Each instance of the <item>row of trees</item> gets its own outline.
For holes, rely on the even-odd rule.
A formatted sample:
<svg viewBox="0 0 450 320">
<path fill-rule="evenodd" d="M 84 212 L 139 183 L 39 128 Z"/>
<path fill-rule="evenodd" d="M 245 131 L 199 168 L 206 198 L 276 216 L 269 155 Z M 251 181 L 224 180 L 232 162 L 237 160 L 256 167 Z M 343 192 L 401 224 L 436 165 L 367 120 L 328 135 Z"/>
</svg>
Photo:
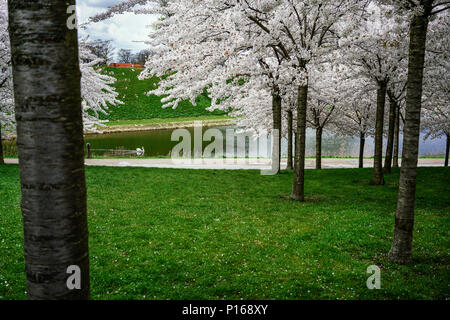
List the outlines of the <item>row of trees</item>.
<svg viewBox="0 0 450 320">
<path fill-rule="evenodd" d="M 155 3 L 159 5 L 140 13 L 159 13 L 165 15 L 153 36 L 161 52 L 147 62 L 147 68 L 140 76 L 165 75 L 170 68 L 177 71 L 162 81 L 162 87 L 152 92 L 167 94 L 166 105 L 175 107 L 186 96 L 193 101 L 206 87 L 213 102 L 211 108 L 231 108 L 233 114 L 242 115 L 242 123 L 255 128 L 268 126 L 281 130 L 285 112 L 289 123 L 295 122 L 295 175 L 292 192 L 292 199 L 304 201 L 304 183 L 305 130 L 308 122 L 308 107 L 315 110 L 309 121 L 319 129 L 331 118 L 337 109 L 349 109 L 347 118 L 353 115 L 360 131 L 366 117 L 361 115 L 358 99 L 369 100 L 376 112 L 375 134 L 377 145 L 373 183 L 382 184 L 379 136 L 382 136 L 386 95 L 390 89 L 393 100 L 399 91 L 393 85 L 401 82 L 402 69 L 407 70 L 403 153 L 393 244 L 388 256 L 394 262 L 406 264 L 411 258 L 414 201 L 423 89 L 427 84 L 423 79 L 428 26 L 439 34 L 440 21 L 447 21 L 447 1 L 432 0 L 384 1 L 342 1 L 246 0 L 160 1 L 130 0 L 115 6 L 96 20 L 134 8 L 138 4 Z M 67 6 L 75 1 L 37 0 L 31 5 L 21 0 L 8 0 L 9 22 L 17 135 L 20 163 L 28 298 L 89 298 L 89 264 L 86 210 L 86 192 L 83 161 L 82 86 L 77 32 L 66 27 Z M 437 103 L 442 112 L 433 107 L 435 89 L 446 82 L 432 81 L 434 88 L 429 90 L 429 120 L 436 114 L 448 115 L 448 95 L 444 92 L 437 93 L 444 103 Z M 409 30 L 409 59 L 401 58 L 402 38 L 389 34 L 402 27 L 398 17 L 403 17 Z M 76 264 L 81 270 L 81 290 L 67 290 L 67 268 Z M 379 22 L 375 32 L 369 35 L 362 25 L 377 17 L 377 9 L 380 17 L 390 20 L 389 25 Z M 433 32 L 428 33 L 429 47 L 446 48 L 447 37 L 432 38 Z M 365 47 L 365 38 L 373 42 Z M 348 58 L 353 51 L 356 60 Z M 408 60 L 407 68 L 401 65 Z M 429 71 L 434 74 L 441 69 Z M 449 66 L 443 63 L 443 70 Z"/>
<path fill-rule="evenodd" d="M 195 98 L 206 89 L 213 102 L 210 109 L 231 110 L 231 114 L 238 116 L 239 124 L 256 129 L 272 129 L 276 132 L 286 127 L 294 133 L 281 131 L 289 138 L 295 133 L 295 171 L 291 199 L 304 201 L 305 130 L 308 125 L 316 129 L 317 139 L 317 168 L 320 168 L 321 133 L 325 127 L 347 134 L 359 136 L 361 140 L 361 166 L 365 139 L 369 134 L 375 137 L 374 167 L 371 184 L 384 185 L 384 173 L 389 173 L 392 165 L 398 166 L 399 131 L 402 125 L 404 133 L 401 173 L 393 243 L 389 256 L 392 261 L 404 263 L 410 260 L 411 254 L 416 173 L 421 118 L 425 119 L 422 128 L 428 131 L 430 136 L 447 135 L 449 110 L 448 77 L 448 2 L 438 0 L 376 1 L 286 0 L 282 1 L 268 0 L 209 0 L 201 1 L 181 0 L 177 1 L 125 1 L 113 7 L 107 13 L 91 18 L 96 21 L 127 11 L 145 14 L 158 13 L 164 15 L 150 36 L 149 44 L 155 48 L 155 55 L 147 63 L 141 79 L 153 75 L 166 76 L 151 93 L 164 96 L 164 106 L 176 108 L 180 101 L 188 99 L 195 104 Z M 383 136 L 387 137 L 385 168 L 383 173 Z M 151 4 L 151 9 L 135 10 L 135 4 Z M 274 168 L 279 168 L 279 159 L 274 159 Z M 273 155 L 279 148 L 279 141 L 274 146 Z M 167 70 L 176 70 L 167 76 Z"/>
<path fill-rule="evenodd" d="M 114 48 L 111 40 L 106 40 L 99 39 L 92 41 L 85 41 L 85 45 L 89 52 L 97 58 L 95 59 L 101 59 L 100 63 L 106 65 L 117 60 L 117 62 L 123 63 L 144 64 L 152 56 L 153 52 L 148 49 L 141 50 L 138 52 L 134 53 L 129 49 L 120 49 L 117 53 L 117 58 L 115 58 L 115 48 Z"/>
<path fill-rule="evenodd" d="M 148 59 L 152 56 L 152 51 L 148 49 L 145 49 L 138 52 L 134 54 L 132 52 L 130 49 L 120 49 L 118 53 L 118 62 L 123 63 L 141 64 L 145 64 Z"/>
<path fill-rule="evenodd" d="M 111 40 L 107 40 L 97 39 L 97 40 L 88 42 L 87 47 L 91 53 L 97 57 L 97 58 L 102 59 L 103 64 L 109 65 L 108 64 L 114 61 L 115 48 L 114 48 Z"/>
</svg>

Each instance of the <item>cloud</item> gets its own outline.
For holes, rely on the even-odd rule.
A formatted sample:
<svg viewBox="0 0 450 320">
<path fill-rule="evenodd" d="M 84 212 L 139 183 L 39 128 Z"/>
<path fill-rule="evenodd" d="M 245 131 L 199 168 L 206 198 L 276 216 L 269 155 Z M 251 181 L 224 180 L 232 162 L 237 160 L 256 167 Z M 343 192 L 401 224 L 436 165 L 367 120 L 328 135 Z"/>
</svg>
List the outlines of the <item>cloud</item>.
<svg viewBox="0 0 450 320">
<path fill-rule="evenodd" d="M 148 45 L 142 42 L 148 40 L 148 34 L 152 32 L 151 25 L 157 21 L 158 16 L 136 15 L 133 13 L 123 13 L 125 14 L 115 16 L 107 20 L 100 22 L 91 24 L 85 29 L 80 29 L 79 33 L 81 37 L 89 36 L 93 40 L 99 39 L 106 40 L 112 40 L 112 44 L 116 49 L 116 53 L 121 49 L 130 49 L 135 52 L 148 48 Z M 80 24 L 88 21 L 89 17 L 105 11 L 109 7 L 124 0 L 77 0 L 77 7 L 78 17 Z"/>
</svg>

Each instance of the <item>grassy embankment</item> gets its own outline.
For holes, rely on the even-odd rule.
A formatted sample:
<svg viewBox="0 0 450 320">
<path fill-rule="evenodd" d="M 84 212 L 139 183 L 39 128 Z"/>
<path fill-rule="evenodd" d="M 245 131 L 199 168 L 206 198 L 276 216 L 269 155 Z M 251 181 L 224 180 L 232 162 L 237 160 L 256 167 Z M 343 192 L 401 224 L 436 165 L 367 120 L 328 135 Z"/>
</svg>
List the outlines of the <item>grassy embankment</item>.
<svg viewBox="0 0 450 320">
<path fill-rule="evenodd" d="M 222 171 L 87 167 L 92 299 L 397 299 L 450 299 L 449 249 L 450 203 L 448 179 L 450 172 L 449 168 L 419 168 L 414 239 L 414 260 L 410 265 L 400 266 L 389 263 L 384 255 L 391 245 L 398 184 L 398 169 L 386 176 L 387 186 L 377 187 L 367 185 L 372 173 L 371 169 L 308 170 L 306 174 L 307 203 L 299 203 L 288 200 L 292 181 L 292 172 L 284 172 L 277 176 L 261 176 L 258 171 Z M 0 258 L 0 299 L 25 299 L 25 283 L 22 221 L 19 207 L 20 197 L 19 169 L 14 165 L 0 166 Z M 367 267 L 374 264 L 381 267 L 381 290 L 367 290 Z"/>
<path fill-rule="evenodd" d="M 116 78 L 117 82 L 113 85 L 119 94 L 119 99 L 125 104 L 109 107 L 109 115 L 101 115 L 102 119 L 111 121 L 110 125 L 148 124 L 169 122 L 184 121 L 215 119 L 221 119 L 226 118 L 223 112 L 217 111 L 212 112 L 205 110 L 210 104 L 210 99 L 203 95 L 200 95 L 197 100 L 197 106 L 193 106 L 189 101 L 182 101 L 176 109 L 168 108 L 163 109 L 160 97 L 153 95 L 148 96 L 146 93 L 150 90 L 158 86 L 159 79 L 154 77 L 140 81 L 137 77 L 142 70 L 138 69 L 116 68 L 106 67 L 104 72 Z"/>
</svg>

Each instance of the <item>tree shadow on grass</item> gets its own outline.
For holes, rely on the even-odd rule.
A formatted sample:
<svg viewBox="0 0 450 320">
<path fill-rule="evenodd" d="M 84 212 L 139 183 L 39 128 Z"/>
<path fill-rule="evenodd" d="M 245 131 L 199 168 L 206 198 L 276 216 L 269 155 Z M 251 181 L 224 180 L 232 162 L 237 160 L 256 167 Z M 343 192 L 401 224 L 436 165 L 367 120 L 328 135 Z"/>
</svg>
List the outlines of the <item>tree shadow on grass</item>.
<svg viewBox="0 0 450 320">
<path fill-rule="evenodd" d="M 326 196 L 322 195 L 306 195 L 305 197 L 305 201 L 302 202 L 298 201 L 295 200 L 290 197 L 290 195 L 284 194 L 283 195 L 279 195 L 279 198 L 283 201 L 287 202 L 300 203 L 317 203 L 324 202 L 328 200 Z"/>
<path fill-rule="evenodd" d="M 430 254 L 414 253 L 414 249 L 412 255 L 412 260 L 410 264 L 417 264 L 432 265 L 449 266 L 450 264 L 450 260 L 448 257 L 448 255 L 443 252 L 438 254 Z"/>
</svg>

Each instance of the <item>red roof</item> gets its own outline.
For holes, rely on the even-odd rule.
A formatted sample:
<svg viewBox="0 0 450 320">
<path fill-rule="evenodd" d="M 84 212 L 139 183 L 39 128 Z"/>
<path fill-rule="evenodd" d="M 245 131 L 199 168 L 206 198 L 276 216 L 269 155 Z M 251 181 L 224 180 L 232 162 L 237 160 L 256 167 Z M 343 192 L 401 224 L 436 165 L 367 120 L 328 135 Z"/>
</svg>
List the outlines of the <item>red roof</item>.
<svg viewBox="0 0 450 320">
<path fill-rule="evenodd" d="M 111 63 L 110 62 L 109 67 L 128 68 L 132 68 L 143 69 L 144 67 L 145 66 L 141 64 L 137 64 L 119 63 Z"/>
</svg>

